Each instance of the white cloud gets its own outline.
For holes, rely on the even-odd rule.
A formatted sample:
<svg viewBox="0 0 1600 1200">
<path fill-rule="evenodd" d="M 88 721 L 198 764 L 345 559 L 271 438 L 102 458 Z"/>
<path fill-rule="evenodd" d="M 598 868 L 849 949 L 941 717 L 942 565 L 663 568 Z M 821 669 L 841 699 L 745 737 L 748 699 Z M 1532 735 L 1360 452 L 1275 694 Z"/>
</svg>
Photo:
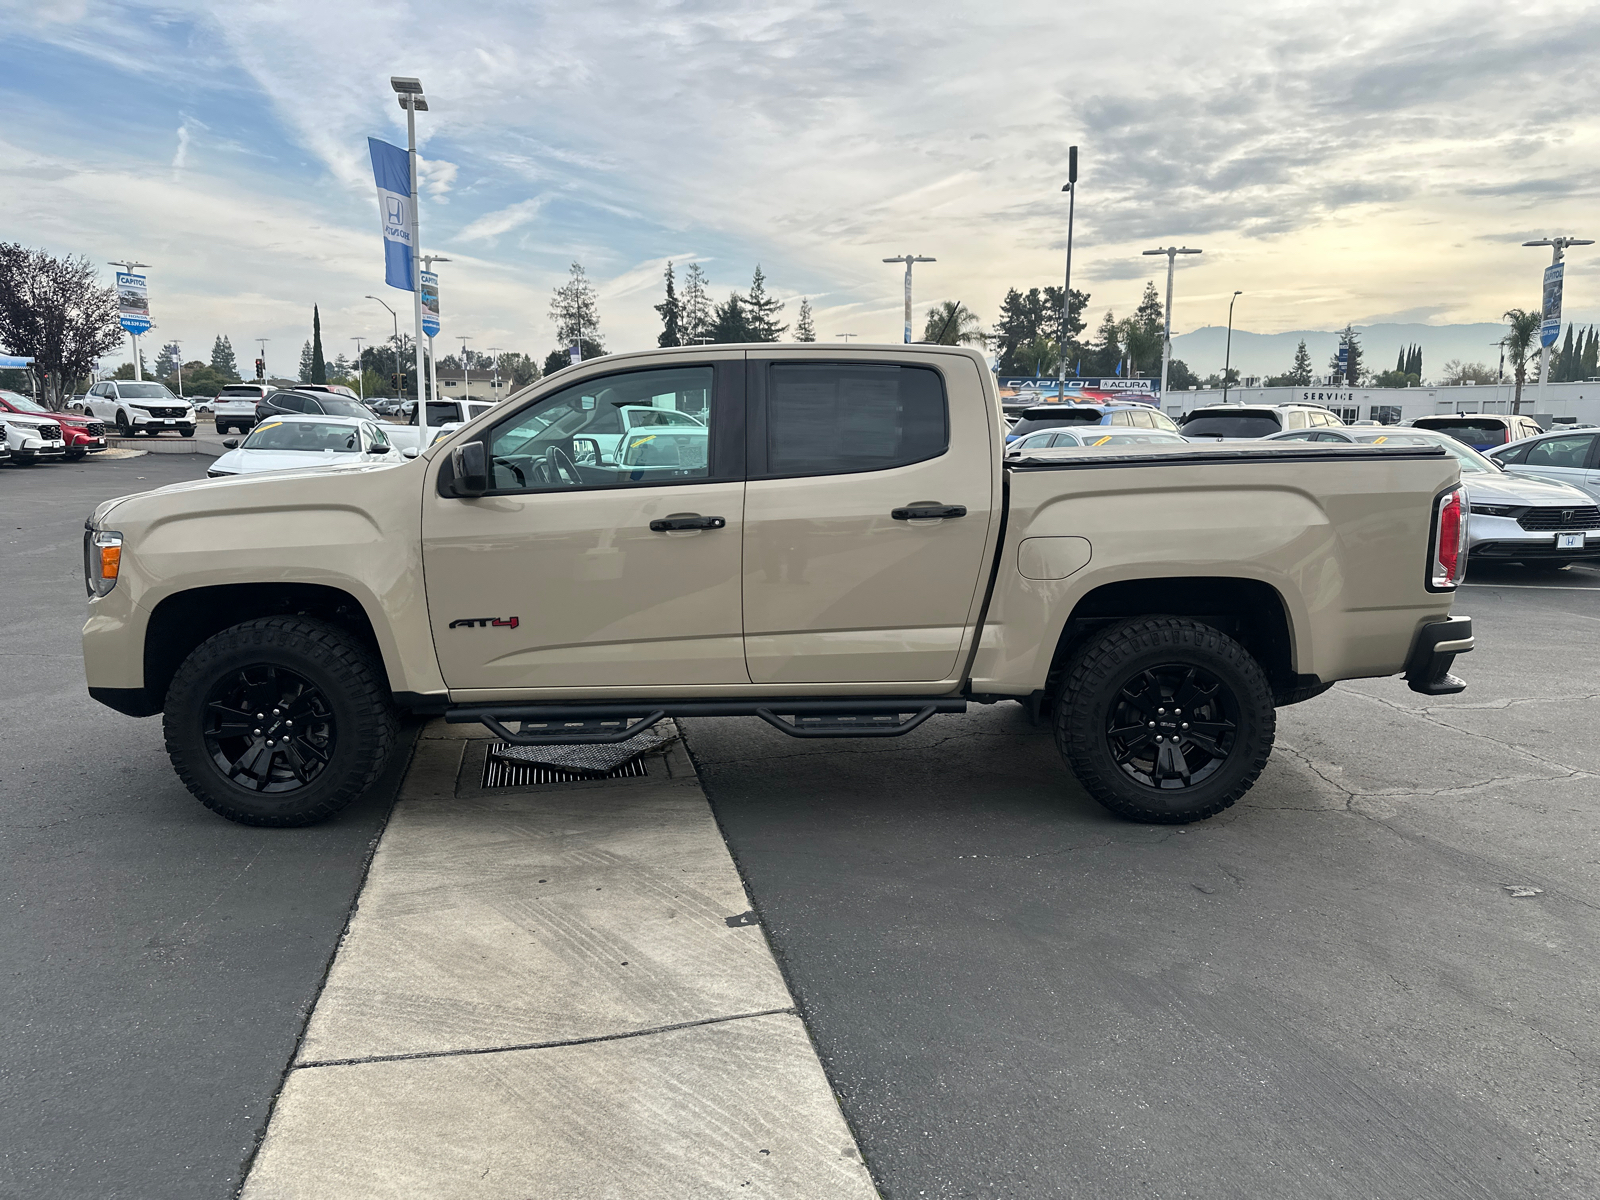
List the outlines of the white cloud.
<svg viewBox="0 0 1600 1200">
<path fill-rule="evenodd" d="M 462 229 L 457 236 L 464 241 L 491 240 L 531 222 L 545 203 L 545 197 L 535 197 L 478 218 Z"/>
</svg>

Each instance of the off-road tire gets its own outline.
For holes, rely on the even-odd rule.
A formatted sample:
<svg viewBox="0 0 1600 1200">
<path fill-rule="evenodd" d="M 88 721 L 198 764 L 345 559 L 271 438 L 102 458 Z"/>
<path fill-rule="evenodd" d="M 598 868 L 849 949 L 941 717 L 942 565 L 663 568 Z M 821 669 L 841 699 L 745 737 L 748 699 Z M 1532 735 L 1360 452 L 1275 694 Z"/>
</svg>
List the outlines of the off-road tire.
<svg viewBox="0 0 1600 1200">
<path fill-rule="evenodd" d="M 1268 760 L 1276 731 L 1272 689 L 1260 665 L 1242 645 L 1215 628 L 1188 618 L 1155 616 L 1133 619 L 1107 627 L 1074 654 L 1064 673 L 1055 708 L 1054 730 L 1058 748 L 1085 791 L 1115 814 L 1128 820 L 1151 824 L 1184 824 L 1212 817 L 1233 804 L 1250 789 Z M 1220 682 L 1231 694 L 1234 730 L 1228 751 L 1206 779 L 1172 790 L 1139 781 L 1116 762 L 1110 730 L 1111 718 L 1127 695 L 1122 690 L 1148 671 L 1191 666 Z"/>
<path fill-rule="evenodd" d="M 178 776 L 201 803 L 227 819 L 247 825 L 279 827 L 307 826 L 330 818 L 366 792 L 383 771 L 398 737 L 398 722 L 381 664 L 368 648 L 334 625 L 303 617 L 265 617 L 244 622 L 219 632 L 196 648 L 179 667 L 166 694 L 163 722 L 166 748 Z M 207 746 L 206 723 L 212 692 L 231 678 L 269 665 L 307 681 L 325 700 L 334 735 L 328 761 L 310 781 L 285 792 L 263 792 L 230 780 Z"/>
</svg>

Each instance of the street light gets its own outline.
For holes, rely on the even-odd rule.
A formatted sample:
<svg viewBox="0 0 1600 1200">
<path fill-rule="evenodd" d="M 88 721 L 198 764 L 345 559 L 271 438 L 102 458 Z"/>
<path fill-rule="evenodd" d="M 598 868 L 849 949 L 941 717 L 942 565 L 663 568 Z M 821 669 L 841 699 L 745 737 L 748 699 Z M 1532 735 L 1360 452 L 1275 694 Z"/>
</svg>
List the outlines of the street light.
<svg viewBox="0 0 1600 1200">
<path fill-rule="evenodd" d="M 463 396 L 463 401 L 470 399 L 470 384 L 468 376 L 467 353 L 467 342 L 472 339 L 466 335 L 458 338 L 462 345 Z"/>
<path fill-rule="evenodd" d="M 915 262 L 936 262 L 936 258 L 908 255 L 882 259 L 886 263 L 905 263 L 904 300 L 904 342 L 909 345 L 912 340 L 912 267 Z"/>
<path fill-rule="evenodd" d="M 400 366 L 400 340 L 398 332 L 398 318 L 395 310 L 379 297 L 367 294 L 364 298 L 373 299 L 390 312 L 394 323 L 394 350 L 395 372 L 398 377 L 401 373 Z M 399 391 L 403 394 L 403 387 Z"/>
<path fill-rule="evenodd" d="M 139 349 L 139 334 L 129 331 L 130 336 L 133 346 L 133 356 L 134 378 L 136 382 L 142 380 L 142 373 Z M 129 261 L 123 262 L 108 259 L 108 265 L 122 267 L 126 273 L 131 275 L 136 269 L 147 268 L 148 264 Z"/>
<path fill-rule="evenodd" d="M 351 339 L 356 343 L 358 352 L 356 360 L 358 384 L 358 395 L 364 405 L 364 364 L 362 358 L 362 345 L 363 337 L 355 337 Z"/>
<path fill-rule="evenodd" d="M 1169 247 L 1143 251 L 1143 255 L 1148 256 L 1165 254 L 1169 260 L 1167 283 L 1161 379 L 1161 392 L 1163 399 L 1167 393 L 1171 352 L 1171 317 L 1173 298 L 1173 283 L 1175 259 L 1178 254 L 1201 254 L 1202 250 L 1183 247 Z"/>
<path fill-rule="evenodd" d="M 487 348 L 491 358 L 492 381 L 491 386 L 491 399 L 498 399 L 499 382 L 498 373 L 498 358 L 503 351 L 496 347 Z"/>
<path fill-rule="evenodd" d="M 413 294 L 416 368 L 419 392 L 417 414 L 420 447 L 428 447 L 426 401 L 426 363 L 424 358 L 420 275 L 421 265 L 418 171 L 418 159 L 416 147 L 415 113 L 429 110 L 420 80 L 414 77 L 391 76 L 390 81 L 400 106 L 407 114 L 410 203 L 411 258 L 412 274 L 410 284 Z"/>
<path fill-rule="evenodd" d="M 1058 401 L 1064 401 L 1067 344 L 1071 297 L 1070 278 L 1076 187 L 1078 146 L 1069 146 L 1069 179 L 1061 190 L 1069 194 L 1069 210 L 1063 302 L 1059 340 L 1058 390 Z"/>
<path fill-rule="evenodd" d="M 1551 346 L 1559 332 L 1561 297 L 1561 289 L 1558 283 L 1555 295 L 1555 328 L 1549 332 L 1543 327 L 1550 322 L 1550 314 L 1544 311 L 1544 296 L 1541 303 L 1541 347 L 1539 389 L 1539 401 L 1542 406 L 1545 400 L 1545 387 L 1548 377 Z M 1561 263 L 1566 247 L 1592 245 L 1595 240 L 1566 237 L 1557 237 L 1528 241 L 1521 244 L 1525 247 L 1551 246 L 1553 250 L 1552 267 Z M 1546 292 L 1549 290 L 1547 281 Z"/>
<path fill-rule="evenodd" d="M 844 340 L 846 345 L 848 345 L 848 340 L 853 337 L 858 335 L 854 333 L 839 333 L 834 336 Z"/>
<path fill-rule="evenodd" d="M 1224 387 L 1222 403 L 1226 404 L 1231 364 L 1231 333 L 1234 304 L 1237 298 L 1243 292 L 1236 290 L 1230 300 L 1227 339 L 1225 354 Z"/>
</svg>

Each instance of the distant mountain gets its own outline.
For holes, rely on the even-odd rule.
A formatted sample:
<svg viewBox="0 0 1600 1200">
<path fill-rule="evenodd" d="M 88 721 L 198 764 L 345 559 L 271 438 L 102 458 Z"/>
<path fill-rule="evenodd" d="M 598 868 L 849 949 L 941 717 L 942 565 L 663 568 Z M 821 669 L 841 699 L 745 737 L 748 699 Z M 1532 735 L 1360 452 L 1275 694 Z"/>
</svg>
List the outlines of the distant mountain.
<svg viewBox="0 0 1600 1200">
<path fill-rule="evenodd" d="M 1436 379 L 1447 361 L 1478 362 L 1497 370 L 1499 362 L 1498 342 L 1506 327 L 1495 323 L 1432 325 L 1416 323 L 1382 323 L 1353 326 L 1359 334 L 1366 368 L 1376 373 L 1393 368 L 1400 348 L 1418 343 L 1423 349 L 1424 378 Z M 1338 331 L 1307 330 L 1263 334 L 1233 329 L 1231 361 L 1241 374 L 1267 376 L 1290 371 L 1299 341 L 1305 340 L 1316 373 L 1325 374 L 1338 346 Z M 1173 353 L 1201 377 L 1222 371 L 1226 346 L 1226 327 L 1205 327 L 1173 337 Z"/>
</svg>

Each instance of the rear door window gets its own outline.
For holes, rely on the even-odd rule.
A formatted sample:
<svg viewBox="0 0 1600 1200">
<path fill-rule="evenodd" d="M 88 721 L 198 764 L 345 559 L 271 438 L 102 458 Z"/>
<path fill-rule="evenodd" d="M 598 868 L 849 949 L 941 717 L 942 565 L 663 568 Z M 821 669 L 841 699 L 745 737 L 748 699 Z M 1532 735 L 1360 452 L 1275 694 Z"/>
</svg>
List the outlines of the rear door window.
<svg viewBox="0 0 1600 1200">
<path fill-rule="evenodd" d="M 752 472 L 774 477 L 840 474 L 882 470 L 923 461 L 945 454 L 949 443 L 948 407 L 942 376 L 930 368 L 881 363 L 767 363 L 764 393 L 757 396 L 751 421 Z M 1028 432 L 1019 425 L 1014 432 Z"/>
<path fill-rule="evenodd" d="M 1593 434 L 1546 438 L 1531 444 L 1521 462 L 1530 467 L 1569 468 L 1581 469 L 1586 467 L 1595 439 Z"/>
</svg>

